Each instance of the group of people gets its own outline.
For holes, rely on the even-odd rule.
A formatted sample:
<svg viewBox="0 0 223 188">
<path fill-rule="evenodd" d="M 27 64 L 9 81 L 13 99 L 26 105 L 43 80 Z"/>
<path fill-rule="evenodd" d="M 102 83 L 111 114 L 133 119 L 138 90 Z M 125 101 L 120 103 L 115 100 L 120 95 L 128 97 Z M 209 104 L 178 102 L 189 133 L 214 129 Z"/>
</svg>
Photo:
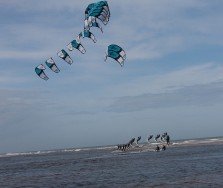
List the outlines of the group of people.
<svg viewBox="0 0 223 188">
<path fill-rule="evenodd" d="M 135 141 L 135 138 L 133 138 L 126 144 L 121 144 L 117 145 L 119 151 L 120 150 L 125 151 L 127 149 L 131 147 L 129 146 L 132 146 Z M 138 136 L 137 143 L 138 145 L 138 142 L 141 138 L 141 136 L 139 140 L 139 138 Z"/>
<path fill-rule="evenodd" d="M 170 137 L 167 133 L 166 131 L 165 133 L 161 134 L 157 134 L 154 138 L 154 139 L 157 143 L 161 143 L 163 145 L 161 146 L 157 145 L 155 149 L 155 151 L 165 151 L 166 149 L 165 143 L 167 145 L 171 144 L 170 143 Z M 122 151 L 126 151 L 124 150 L 128 149 L 133 146 L 134 141 L 137 147 L 138 146 L 138 142 L 141 140 L 141 136 L 138 136 L 137 140 L 136 138 L 129 139 L 131 140 L 129 142 L 125 144 L 121 144 L 117 145 L 117 149 Z M 150 141 L 153 137 L 153 135 L 149 135 L 148 139 L 147 137 L 147 142 L 150 143 Z M 160 137 L 160 141 L 159 139 Z"/>
<path fill-rule="evenodd" d="M 168 132 L 163 133 L 162 135 L 158 134 L 154 139 L 157 143 L 158 142 L 159 137 L 161 142 L 166 142 L 167 145 L 171 144 L 170 143 L 170 137 L 167 133 Z M 150 137 L 151 140 L 152 137 L 151 136 L 154 136 L 152 135 L 148 138 L 148 142 Z"/>
<path fill-rule="evenodd" d="M 161 151 L 165 151 L 166 150 L 166 146 L 164 145 L 163 144 L 161 148 L 158 144 L 155 149 L 155 151 L 158 151 L 156 152 Z"/>
<path fill-rule="evenodd" d="M 155 149 L 155 151 L 165 151 L 166 150 L 166 146 L 162 143 L 166 143 L 166 145 L 169 145 L 170 143 L 170 137 L 167 133 L 168 132 L 163 133 L 162 135 L 158 134 L 154 139 L 157 143 L 159 140 L 158 140 L 160 137 L 160 141 L 162 144 L 162 146 L 157 145 Z"/>
</svg>

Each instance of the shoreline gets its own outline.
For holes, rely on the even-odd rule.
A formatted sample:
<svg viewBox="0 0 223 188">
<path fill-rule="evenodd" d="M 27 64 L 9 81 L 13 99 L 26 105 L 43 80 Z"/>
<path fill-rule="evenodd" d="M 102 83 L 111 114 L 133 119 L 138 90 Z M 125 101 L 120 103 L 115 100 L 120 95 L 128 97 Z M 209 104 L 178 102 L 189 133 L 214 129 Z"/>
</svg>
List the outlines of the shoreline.
<svg viewBox="0 0 223 188">
<path fill-rule="evenodd" d="M 109 150 L 113 152 L 119 152 L 144 151 L 150 151 L 154 150 L 155 146 L 158 145 L 166 145 L 166 143 L 158 142 L 145 143 L 147 142 L 139 144 L 139 146 L 134 145 L 134 146 L 130 148 L 125 151 L 117 150 L 117 146 L 116 145 L 102 146 L 86 147 L 78 148 L 71 148 L 61 149 L 36 151 L 20 152 L 12 152 L 4 153 L 0 154 L 0 158 L 10 157 L 23 156 L 42 155 L 44 155 L 52 153 L 59 153 L 76 152 L 96 150 Z M 203 138 L 182 140 L 175 140 L 171 141 L 169 146 L 167 146 L 167 148 L 178 147 L 191 147 L 205 145 L 218 145 L 223 144 L 223 137 L 211 137 L 207 138 Z"/>
</svg>

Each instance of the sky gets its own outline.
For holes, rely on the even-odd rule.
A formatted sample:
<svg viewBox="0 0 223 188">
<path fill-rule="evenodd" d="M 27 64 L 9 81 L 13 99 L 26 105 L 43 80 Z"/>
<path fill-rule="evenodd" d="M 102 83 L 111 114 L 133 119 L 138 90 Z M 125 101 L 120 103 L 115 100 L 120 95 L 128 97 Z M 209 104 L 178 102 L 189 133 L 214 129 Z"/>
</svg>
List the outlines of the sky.
<svg viewBox="0 0 223 188">
<path fill-rule="evenodd" d="M 57 52 L 61 50 L 83 30 L 84 11 L 88 4 L 94 2 L 87 0 L 46 0 L 9 0 L 0 2 L 0 26 L 1 30 L 0 41 L 0 153 L 9 152 L 30 151 L 77 147 L 99 146 L 126 143 L 133 137 L 142 136 L 143 142 L 151 134 L 156 134 L 168 132 L 172 139 L 187 139 L 192 138 L 222 136 L 223 130 L 222 122 L 223 100 L 223 26 L 222 22 L 223 12 L 223 1 L 219 0 L 123 0 L 108 0 L 111 14 L 109 23 L 105 26 L 101 23 L 104 33 L 95 27 L 91 29 L 97 40 L 95 44 L 85 37 L 81 42 L 87 51 L 85 55 L 76 50 L 68 53 L 75 62 L 70 66 L 57 57 Z M 127 58 L 123 67 L 110 58 L 104 63 L 105 53 L 109 44 L 119 44 L 126 52 Z M 36 66 L 44 62 L 52 56 L 61 71 L 57 75 L 48 68 L 44 72 L 50 77 L 48 81 L 41 80 L 34 72 Z"/>
</svg>

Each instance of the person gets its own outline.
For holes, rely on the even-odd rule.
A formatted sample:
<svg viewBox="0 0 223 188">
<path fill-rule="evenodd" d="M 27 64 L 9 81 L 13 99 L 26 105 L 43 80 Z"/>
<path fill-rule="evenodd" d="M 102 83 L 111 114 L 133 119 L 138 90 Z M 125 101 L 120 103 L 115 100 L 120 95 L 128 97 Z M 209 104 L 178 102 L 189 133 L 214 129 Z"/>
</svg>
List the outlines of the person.
<svg viewBox="0 0 223 188">
<path fill-rule="evenodd" d="M 167 134 L 166 139 L 167 145 L 171 144 L 170 143 L 170 136 L 168 135 Z"/>
<path fill-rule="evenodd" d="M 150 135 L 148 138 L 148 142 L 152 139 L 153 135 Z"/>
<path fill-rule="evenodd" d="M 127 146 L 128 149 L 130 147 L 130 143 L 128 143 Z"/>
<path fill-rule="evenodd" d="M 130 145 L 132 145 L 134 143 L 135 139 L 136 138 L 132 138 L 130 141 Z"/>
<path fill-rule="evenodd" d="M 163 133 L 161 136 L 161 141 L 163 141 L 164 142 L 166 138 L 166 133 Z"/>
<path fill-rule="evenodd" d="M 157 141 L 157 140 L 160 136 L 160 134 L 158 134 L 155 138 L 156 143 Z"/>
<path fill-rule="evenodd" d="M 141 139 L 141 137 L 140 135 L 137 139 L 137 143 L 138 145 L 138 141 L 142 140 Z"/>
<path fill-rule="evenodd" d="M 157 145 L 155 149 L 155 151 L 160 151 L 160 147 Z"/>
<path fill-rule="evenodd" d="M 162 147 L 163 152 L 164 151 L 166 150 L 166 146 L 164 144 Z"/>
</svg>

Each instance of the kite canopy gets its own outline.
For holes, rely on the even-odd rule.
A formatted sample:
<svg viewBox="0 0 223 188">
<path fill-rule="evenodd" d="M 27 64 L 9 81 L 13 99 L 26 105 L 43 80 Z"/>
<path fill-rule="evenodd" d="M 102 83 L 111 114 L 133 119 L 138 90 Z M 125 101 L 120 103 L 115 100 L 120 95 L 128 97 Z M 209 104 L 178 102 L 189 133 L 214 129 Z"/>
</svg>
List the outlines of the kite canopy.
<svg viewBox="0 0 223 188">
<path fill-rule="evenodd" d="M 58 56 L 69 64 L 71 65 L 73 62 L 73 61 L 67 52 L 63 49 L 61 51 L 57 53 Z"/>
<path fill-rule="evenodd" d="M 61 72 L 60 71 L 52 57 L 50 58 L 47 60 L 46 60 L 45 64 L 46 62 L 46 64 L 53 72 L 57 73 Z"/>
<path fill-rule="evenodd" d="M 94 7 L 95 3 L 92 3 L 88 5 L 85 11 L 85 18 L 86 20 L 89 16 L 88 15 L 90 10 Z"/>
<path fill-rule="evenodd" d="M 79 34 L 77 38 L 77 41 L 80 42 L 80 38 L 86 38 L 84 37 L 90 38 L 95 44 L 97 40 L 96 39 L 94 35 L 93 36 L 93 32 L 92 34 L 89 30 L 85 30 Z"/>
<path fill-rule="evenodd" d="M 115 59 L 122 67 L 124 64 L 124 62 L 126 58 L 126 54 L 124 50 L 119 46 L 115 44 L 112 44 L 108 46 L 108 49 L 106 54 L 105 61 L 107 60 L 107 56 L 108 57 Z"/>
<path fill-rule="evenodd" d="M 43 64 L 39 64 L 41 65 L 38 65 L 35 69 L 36 74 L 41 78 L 47 81 L 49 79 L 45 73 L 44 70 L 46 69 L 44 65 Z"/>
<path fill-rule="evenodd" d="M 70 42 L 67 46 L 68 50 L 73 51 L 75 49 L 79 50 L 83 55 L 86 51 L 85 49 L 80 42 L 81 41 L 74 40 Z"/>
<path fill-rule="evenodd" d="M 98 20 L 100 20 L 105 26 L 108 22 L 110 17 L 110 12 L 109 7 L 107 1 L 100 1 L 96 3 L 93 3 L 89 4 L 85 11 L 85 29 L 90 29 L 90 27 L 97 27 L 101 29 L 102 30 L 100 26 L 97 21 Z"/>
</svg>

